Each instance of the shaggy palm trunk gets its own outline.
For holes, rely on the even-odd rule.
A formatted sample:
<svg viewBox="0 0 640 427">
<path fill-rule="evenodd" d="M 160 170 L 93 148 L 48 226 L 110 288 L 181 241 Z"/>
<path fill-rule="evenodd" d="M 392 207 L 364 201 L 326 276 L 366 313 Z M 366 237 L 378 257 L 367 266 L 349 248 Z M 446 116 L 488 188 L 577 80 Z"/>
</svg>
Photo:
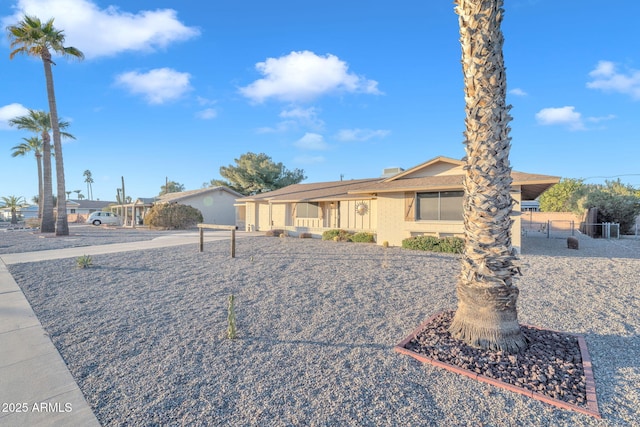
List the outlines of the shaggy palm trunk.
<svg viewBox="0 0 640 427">
<path fill-rule="evenodd" d="M 56 170 L 57 196 L 57 206 L 56 235 L 61 236 L 68 236 L 69 232 L 67 216 L 64 168 L 58 117 L 51 65 L 51 54 L 46 48 L 42 53 L 42 58 L 44 65 L 47 92 L 49 107 L 51 126 L 53 137 L 55 158 Z"/>
<path fill-rule="evenodd" d="M 35 153 L 37 163 L 38 179 L 38 219 L 42 219 L 43 205 L 43 183 L 42 160 L 42 154 Z"/>
<path fill-rule="evenodd" d="M 43 145 L 42 152 L 43 150 L 42 162 L 43 166 L 42 203 L 42 215 L 40 225 L 40 231 L 43 233 L 55 232 L 55 222 L 53 208 L 52 179 L 51 150 L 50 137 L 48 131 L 43 131 L 42 134 Z"/>
<path fill-rule="evenodd" d="M 511 172 L 508 156 L 510 146 L 509 125 L 511 118 L 506 101 L 506 80 L 502 49 L 503 37 L 500 27 L 503 13 L 503 0 L 456 0 L 456 12 L 459 16 L 466 106 L 466 122 L 465 143 L 466 157 L 463 207 L 466 242 L 460 277 L 457 284 L 458 307 L 450 329 L 452 335 L 472 346 L 492 350 L 515 352 L 527 347 L 527 343 L 518 323 L 516 306 L 518 289 L 513 283 L 513 276 L 519 272 L 514 262 L 517 258 L 511 244 L 511 217 L 513 200 L 510 194 Z"/>
</svg>

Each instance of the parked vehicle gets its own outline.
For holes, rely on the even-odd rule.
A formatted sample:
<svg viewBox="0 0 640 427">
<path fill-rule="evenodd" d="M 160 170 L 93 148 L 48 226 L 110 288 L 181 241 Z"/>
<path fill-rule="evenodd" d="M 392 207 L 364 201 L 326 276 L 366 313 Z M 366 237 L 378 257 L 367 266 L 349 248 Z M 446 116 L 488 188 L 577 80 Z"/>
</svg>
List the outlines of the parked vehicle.
<svg viewBox="0 0 640 427">
<path fill-rule="evenodd" d="M 120 225 L 120 219 L 115 213 L 101 211 L 97 211 L 90 214 L 86 222 L 98 226 L 102 224 Z"/>
</svg>

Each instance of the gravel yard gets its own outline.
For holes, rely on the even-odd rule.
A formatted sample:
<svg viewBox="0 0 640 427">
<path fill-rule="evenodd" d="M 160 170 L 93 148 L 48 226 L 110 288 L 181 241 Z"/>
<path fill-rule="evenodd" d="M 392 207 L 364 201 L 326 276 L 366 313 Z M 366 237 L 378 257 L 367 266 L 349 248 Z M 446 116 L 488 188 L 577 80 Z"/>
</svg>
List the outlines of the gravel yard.
<svg viewBox="0 0 640 427">
<path fill-rule="evenodd" d="M 205 243 L 205 251 L 199 254 L 196 245 L 94 256 L 92 269 L 75 269 L 75 258 L 8 266 L 65 361 L 102 425 L 266 425 L 475 426 L 479 425 L 602 426 L 638 425 L 640 402 L 640 291 L 640 240 L 609 241 L 580 238 L 580 250 L 568 250 L 564 239 L 525 238 L 519 304 L 520 322 L 585 336 L 592 359 L 602 420 L 562 409 L 421 363 L 393 351 L 393 347 L 429 315 L 455 307 L 455 284 L 460 265 L 456 255 L 425 253 L 372 245 L 291 238 L 246 237 L 238 240 L 235 260 L 228 257 L 228 241 Z M 63 247 L 74 238 L 41 238 L 15 231 L 11 238 L 30 242 L 0 241 L 0 254 Z M 158 232 L 135 230 L 73 230 L 77 244 L 115 243 L 120 232 L 123 239 L 154 238 Z M 225 339 L 228 295 L 236 295 L 238 339 Z"/>
</svg>

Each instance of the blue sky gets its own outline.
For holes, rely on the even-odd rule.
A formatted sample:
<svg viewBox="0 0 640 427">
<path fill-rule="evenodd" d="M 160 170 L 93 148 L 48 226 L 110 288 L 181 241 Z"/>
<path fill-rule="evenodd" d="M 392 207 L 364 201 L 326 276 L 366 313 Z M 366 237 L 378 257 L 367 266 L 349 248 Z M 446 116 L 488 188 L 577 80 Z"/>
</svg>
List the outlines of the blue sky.
<svg viewBox="0 0 640 427">
<path fill-rule="evenodd" d="M 248 151 L 265 153 L 288 168 L 303 168 L 310 182 L 377 177 L 385 167 L 411 167 L 437 156 L 463 157 L 464 105 L 457 17 L 451 1 L 324 1 L 320 2 L 276 1 L 55 0 L 3 0 L 0 4 L 1 27 L 17 23 L 25 12 L 46 19 L 55 16 L 55 26 L 66 33 L 66 45 L 80 48 L 87 58 L 81 62 L 55 57 L 54 75 L 59 116 L 72 124 L 68 130 L 78 139 L 63 143 L 67 190 L 86 190 L 83 171 L 92 171 L 94 199 L 114 200 L 121 176 L 125 178 L 127 194 L 135 198 L 156 196 L 167 177 L 192 190 L 219 176 L 219 169 Z M 507 0 L 504 26 L 509 102 L 513 107 L 511 164 L 515 170 L 602 182 L 604 177 L 620 177 L 622 181 L 640 188 L 640 52 L 636 44 L 640 1 L 626 0 L 606 3 L 599 0 Z M 9 127 L 6 121 L 31 109 L 48 109 L 41 61 L 21 56 L 9 61 L 9 40 L 3 36 L 0 49 L 0 196 L 15 195 L 29 199 L 37 193 L 36 164 L 33 157 L 11 158 L 11 148 L 32 135 Z"/>
</svg>

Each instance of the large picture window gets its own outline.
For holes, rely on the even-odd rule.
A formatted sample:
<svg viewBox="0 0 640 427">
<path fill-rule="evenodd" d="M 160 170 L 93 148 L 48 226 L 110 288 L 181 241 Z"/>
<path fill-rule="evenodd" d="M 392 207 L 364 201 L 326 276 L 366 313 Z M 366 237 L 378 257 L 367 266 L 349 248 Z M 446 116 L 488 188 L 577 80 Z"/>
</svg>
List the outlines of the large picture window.
<svg viewBox="0 0 640 427">
<path fill-rule="evenodd" d="M 448 191 L 442 192 L 417 193 L 417 220 L 440 220 L 463 221 L 462 206 L 463 191 Z"/>
<path fill-rule="evenodd" d="M 296 209 L 296 217 L 299 218 L 314 218 L 314 219 L 319 217 L 319 208 L 318 203 L 303 202 L 297 204 Z"/>
</svg>

